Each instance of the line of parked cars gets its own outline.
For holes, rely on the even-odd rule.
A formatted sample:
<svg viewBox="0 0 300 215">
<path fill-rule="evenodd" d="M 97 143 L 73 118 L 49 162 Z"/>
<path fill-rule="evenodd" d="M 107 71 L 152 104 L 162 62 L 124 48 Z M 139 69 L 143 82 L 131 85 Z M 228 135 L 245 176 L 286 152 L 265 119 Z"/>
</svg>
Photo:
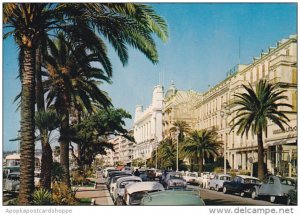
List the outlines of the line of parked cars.
<svg viewBox="0 0 300 215">
<path fill-rule="evenodd" d="M 156 170 L 143 170 L 137 171 L 141 174 L 138 176 L 134 176 L 133 173 L 117 170 L 113 168 L 107 168 L 102 171 L 103 178 L 105 178 L 108 189 L 115 205 L 205 205 L 203 200 L 200 197 L 198 192 L 185 189 L 187 184 L 180 172 L 163 172 Z M 159 177 L 159 181 L 155 179 Z"/>
<path fill-rule="evenodd" d="M 253 199 L 268 199 L 272 203 L 278 202 L 282 202 L 288 205 L 291 204 L 297 204 L 297 193 L 296 180 L 279 176 L 270 175 L 266 177 L 264 181 L 260 181 L 258 178 L 245 175 L 236 175 L 235 177 L 225 174 L 217 174 L 212 177 L 208 178 L 207 187 L 204 186 L 204 188 L 211 189 L 218 191 L 223 191 L 224 194 L 231 193 L 238 193 L 242 197 L 250 197 Z"/>
</svg>

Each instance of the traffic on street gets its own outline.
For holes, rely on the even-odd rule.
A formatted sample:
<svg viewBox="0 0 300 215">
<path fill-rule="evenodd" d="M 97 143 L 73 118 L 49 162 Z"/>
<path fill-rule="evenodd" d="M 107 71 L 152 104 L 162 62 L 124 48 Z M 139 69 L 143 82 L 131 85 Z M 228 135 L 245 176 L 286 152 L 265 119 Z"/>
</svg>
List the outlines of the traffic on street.
<svg viewBox="0 0 300 215">
<path fill-rule="evenodd" d="M 197 172 L 181 171 L 174 171 L 140 168 L 132 168 L 132 173 L 122 170 L 118 170 L 113 167 L 109 167 L 97 172 L 97 177 L 101 177 L 105 181 L 111 197 L 115 205 L 196 205 L 200 206 L 209 205 L 226 205 L 235 206 L 240 205 L 265 206 L 284 205 L 297 204 L 292 193 L 297 191 L 295 181 L 292 179 L 276 176 L 268 176 L 262 183 L 258 178 L 246 175 L 241 175 L 231 176 L 227 174 L 219 174 L 206 172 L 201 173 L 199 177 Z"/>
</svg>

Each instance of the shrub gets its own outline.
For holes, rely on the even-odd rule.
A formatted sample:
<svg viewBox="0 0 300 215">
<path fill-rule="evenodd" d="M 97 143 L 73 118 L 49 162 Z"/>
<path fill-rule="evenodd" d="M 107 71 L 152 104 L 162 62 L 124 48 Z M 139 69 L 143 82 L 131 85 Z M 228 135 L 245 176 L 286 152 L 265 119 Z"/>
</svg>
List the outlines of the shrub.
<svg viewBox="0 0 300 215">
<path fill-rule="evenodd" d="M 246 175 L 250 176 L 251 174 L 252 173 L 248 170 L 247 170 L 242 169 L 238 171 L 238 174 L 242 175 Z"/>
<path fill-rule="evenodd" d="M 79 202 L 75 197 L 75 192 L 74 192 L 68 188 L 68 187 L 65 183 L 61 182 L 56 182 L 53 184 L 52 191 L 52 198 L 53 204 L 58 205 L 78 205 L 79 203 Z"/>
<path fill-rule="evenodd" d="M 61 181 L 61 180 L 63 176 L 64 171 L 60 163 L 56 162 L 53 162 L 51 174 L 52 174 L 52 181 Z"/>
<path fill-rule="evenodd" d="M 50 205 L 51 203 L 52 196 L 50 192 L 47 190 L 42 188 L 37 190 L 36 190 L 33 195 L 33 204 L 36 205 Z"/>
<path fill-rule="evenodd" d="M 218 174 L 219 173 L 224 173 L 224 168 L 220 167 L 215 167 L 214 170 L 214 172 Z"/>
<path fill-rule="evenodd" d="M 19 205 L 19 198 L 15 198 L 13 199 L 9 201 L 8 200 L 8 204 L 6 204 L 12 206 Z"/>
</svg>

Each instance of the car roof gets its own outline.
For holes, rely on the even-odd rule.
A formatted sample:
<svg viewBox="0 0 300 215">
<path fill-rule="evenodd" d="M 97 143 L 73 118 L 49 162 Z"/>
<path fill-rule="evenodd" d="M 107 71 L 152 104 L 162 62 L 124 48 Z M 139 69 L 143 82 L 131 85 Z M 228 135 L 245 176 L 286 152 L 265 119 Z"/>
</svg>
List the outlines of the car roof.
<svg viewBox="0 0 300 215">
<path fill-rule="evenodd" d="M 126 177 L 122 177 L 116 180 L 118 181 L 115 183 L 119 184 L 125 181 L 137 180 L 142 181 L 142 179 L 140 177 L 136 176 L 130 176 Z"/>
<path fill-rule="evenodd" d="M 127 185 L 126 188 L 127 192 L 130 194 L 135 192 L 144 191 L 162 190 L 164 190 L 164 189 L 163 185 L 157 182 L 138 182 L 140 183 L 135 183 Z"/>
<path fill-rule="evenodd" d="M 231 177 L 231 175 L 225 174 L 218 174 L 216 175 L 220 177 L 221 176 Z"/>
<path fill-rule="evenodd" d="M 182 190 L 164 190 L 166 191 L 161 191 L 153 193 L 150 193 L 143 198 L 142 201 L 142 205 L 199 205 L 197 206 L 205 205 L 204 201 L 199 197 L 198 193 L 194 191 Z"/>
<path fill-rule="evenodd" d="M 260 180 L 258 178 L 246 175 L 237 175 L 237 176 L 242 178 L 245 179 L 249 179 Z"/>
</svg>

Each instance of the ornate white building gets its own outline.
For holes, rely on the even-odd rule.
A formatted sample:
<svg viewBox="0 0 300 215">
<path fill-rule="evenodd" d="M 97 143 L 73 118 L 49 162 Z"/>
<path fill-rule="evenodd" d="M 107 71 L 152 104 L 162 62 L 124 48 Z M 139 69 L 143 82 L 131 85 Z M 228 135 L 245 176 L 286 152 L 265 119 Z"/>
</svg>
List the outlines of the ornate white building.
<svg viewBox="0 0 300 215">
<path fill-rule="evenodd" d="M 248 138 L 245 136 L 241 137 L 235 133 L 236 131 L 229 132 L 231 127 L 229 122 L 236 117 L 233 113 L 234 106 L 232 105 L 234 98 L 234 94 L 242 92 L 243 90 L 242 84 L 246 84 L 250 83 L 254 86 L 262 79 L 266 79 L 274 83 L 280 83 L 282 88 L 286 90 L 285 94 L 289 100 L 283 101 L 293 105 L 293 109 L 285 107 L 281 110 L 288 111 L 287 115 L 290 120 L 289 124 L 284 132 L 276 125 L 271 120 L 268 124 L 267 133 L 263 138 L 265 153 L 265 162 L 269 171 L 273 173 L 280 172 L 280 174 L 287 176 L 295 176 L 297 163 L 297 36 L 293 35 L 287 39 L 283 39 L 277 43 L 276 47 L 269 47 L 268 51 L 261 53 L 260 57 L 254 58 L 252 63 L 248 65 L 239 65 L 230 71 L 227 78 L 203 94 L 203 98 L 199 103 L 197 108 L 198 112 L 198 129 L 208 129 L 214 127 L 218 130 L 220 137 L 224 143 L 224 153 L 232 168 L 251 170 L 251 160 L 257 162 L 257 137 L 249 134 Z"/>
<path fill-rule="evenodd" d="M 152 102 L 147 109 L 143 110 L 143 106 L 139 105 L 136 106 L 134 121 L 133 129 L 134 133 L 134 136 L 136 143 L 133 148 L 133 159 L 141 158 L 141 159 L 145 160 L 150 158 L 152 152 L 160 141 L 162 140 L 162 113 L 163 105 L 164 91 L 163 86 L 159 85 L 154 87 L 152 98 Z"/>
</svg>

